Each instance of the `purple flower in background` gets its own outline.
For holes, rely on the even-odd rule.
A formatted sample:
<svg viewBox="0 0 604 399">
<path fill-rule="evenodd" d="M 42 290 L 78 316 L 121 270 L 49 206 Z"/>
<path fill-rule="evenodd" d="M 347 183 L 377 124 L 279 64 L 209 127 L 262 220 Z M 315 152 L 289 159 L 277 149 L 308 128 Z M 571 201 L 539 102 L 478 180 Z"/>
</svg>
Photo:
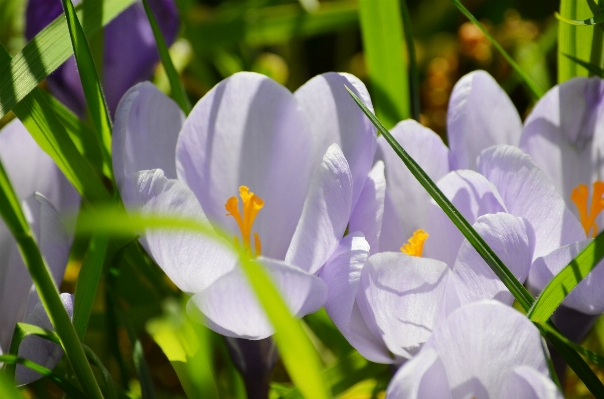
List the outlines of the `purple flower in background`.
<svg viewBox="0 0 604 399">
<path fill-rule="evenodd" d="M 315 276 L 337 247 L 349 222 L 374 219 L 381 215 L 378 199 L 383 191 L 383 174 L 371 169 L 375 148 L 375 130 L 344 89 L 344 84 L 350 86 L 371 106 L 366 90 L 359 80 L 351 76 L 332 73 L 318 76 L 307 83 L 294 94 L 270 79 L 254 73 L 238 73 L 220 83 L 200 100 L 186 120 L 176 104 L 147 82 L 135 86 L 125 95 L 118 108 L 113 139 L 114 169 L 120 192 L 128 209 L 182 216 L 210 223 L 230 235 L 264 266 L 279 288 L 291 311 L 299 317 L 319 309 L 326 300 L 326 288 L 322 280 Z M 178 288 L 193 295 L 191 300 L 203 313 L 210 328 L 226 336 L 254 339 L 266 338 L 274 332 L 239 267 L 229 243 L 184 232 L 145 231 L 141 242 Z M 359 222 L 371 234 L 370 223 Z"/>
<path fill-rule="evenodd" d="M 387 399 L 476 398 L 514 398 L 563 399 L 562 394 L 550 378 L 546 360 L 543 352 L 539 331 L 526 317 L 515 310 L 494 301 L 483 301 L 466 306 L 454 312 L 434 331 L 417 356 L 403 365 L 397 372 L 391 381 L 387 390 Z"/>
<path fill-rule="evenodd" d="M 104 47 L 102 71 L 104 92 L 110 113 L 114 115 L 118 103 L 123 94 L 133 85 L 150 78 L 159 59 L 154 37 L 142 4 L 138 2 L 128 8 L 107 25 L 104 31 L 103 43 Z M 73 56 L 47 78 L 48 85 L 54 95 L 78 115 L 83 115 L 85 111 L 85 98 Z M 29 41 L 39 32 L 63 12 L 60 0 L 29 0 L 26 11 L 26 37 Z M 179 22 L 176 6 L 173 0 L 149 0 L 150 6 L 154 13 L 168 46 L 174 42 L 179 28 Z"/>
<path fill-rule="evenodd" d="M 61 283 L 67 262 L 72 240 L 60 221 L 56 208 L 62 210 L 76 210 L 79 205 L 79 196 L 51 159 L 34 141 L 20 121 L 14 120 L 4 127 L 0 133 L 0 158 L 22 204 L 26 218 L 33 230 L 39 247 L 51 271 L 54 280 L 57 285 Z M 34 288 L 31 278 L 18 250 L 17 244 L 7 226 L 0 221 L 0 352 L 8 353 L 16 322 L 25 322 L 35 324 L 44 328 L 51 328 Z M 22 342 L 18 354 L 51 369 L 56 365 L 63 353 L 61 347 L 38 337 L 29 337 Z M 21 384 L 32 382 L 42 376 L 22 366 L 17 366 L 16 381 Z M 71 296 L 65 293 L 62 298 L 68 311 L 71 311 Z"/>
</svg>

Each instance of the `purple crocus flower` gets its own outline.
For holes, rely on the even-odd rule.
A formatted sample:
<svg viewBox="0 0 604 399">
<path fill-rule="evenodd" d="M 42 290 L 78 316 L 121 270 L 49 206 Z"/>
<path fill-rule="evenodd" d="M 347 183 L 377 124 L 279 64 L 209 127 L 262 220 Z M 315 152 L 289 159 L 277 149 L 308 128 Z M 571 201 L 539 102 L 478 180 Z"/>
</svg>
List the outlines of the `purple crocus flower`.
<svg viewBox="0 0 604 399">
<path fill-rule="evenodd" d="M 121 97 L 131 86 L 150 78 L 159 59 L 154 37 L 142 4 L 138 2 L 128 8 L 107 25 L 104 31 L 104 47 L 102 71 L 103 77 L 103 87 L 109 111 L 113 115 Z M 54 95 L 78 115 L 83 115 L 85 111 L 85 98 L 73 56 L 47 78 L 48 85 Z M 26 38 L 30 40 L 53 20 L 63 13 L 61 0 L 29 0 L 26 11 Z M 155 15 L 168 46 L 175 40 L 179 27 L 179 22 L 176 6 L 173 0 L 149 0 L 149 4 Z"/>
<path fill-rule="evenodd" d="M 419 353 L 399 369 L 391 381 L 387 390 L 387 399 L 458 398 L 515 398 L 560 399 L 564 397 L 550 378 L 546 360 L 543 352 L 539 331 L 527 318 L 515 310 L 494 301 L 483 301 L 466 306 L 452 313 L 432 334 Z"/>
<path fill-rule="evenodd" d="M 200 100 L 186 119 L 175 103 L 148 83 L 139 84 L 126 93 L 118 108 L 113 137 L 114 170 L 122 198 L 129 209 L 175 215 L 209 223 L 229 234 L 267 269 L 293 313 L 299 317 L 319 309 L 326 300 L 326 286 L 316 274 L 338 246 L 349 221 L 362 221 L 381 216 L 379 196 L 383 197 L 383 176 L 378 168 L 370 171 L 376 145 L 374 128 L 346 93 L 344 85 L 348 85 L 371 106 L 366 90 L 360 81 L 352 76 L 332 73 L 318 76 L 307 83 L 294 94 L 265 76 L 252 73 L 238 73 L 221 82 Z M 192 296 L 191 302 L 201 310 L 209 327 L 222 335 L 251 339 L 261 339 L 273 334 L 273 329 L 247 283 L 229 243 L 185 232 L 146 231 L 141 241 L 149 253 L 178 287 Z"/>
<path fill-rule="evenodd" d="M 14 120 L 4 127 L 0 133 L 0 158 L 18 196 L 21 201 L 25 216 L 35 234 L 36 240 L 57 285 L 62 281 L 71 245 L 71 238 L 60 221 L 56 208 L 63 210 L 76 210 L 79 203 L 79 196 L 51 159 L 34 141 L 20 121 Z M 15 241 L 7 226 L 0 221 L 0 352 L 4 353 L 8 352 L 16 323 L 25 322 L 38 325 L 44 328 L 51 328 L 42 308 L 30 276 L 24 264 Z M 19 350 L 19 355 L 51 369 L 56 365 L 63 353 L 59 346 L 37 337 L 28 337 L 22 343 Z M 40 378 L 40 375 L 22 366 L 17 366 L 16 379 L 19 384 L 25 384 Z M 62 297 L 68 311 L 72 309 L 70 295 L 65 293 Z"/>
</svg>

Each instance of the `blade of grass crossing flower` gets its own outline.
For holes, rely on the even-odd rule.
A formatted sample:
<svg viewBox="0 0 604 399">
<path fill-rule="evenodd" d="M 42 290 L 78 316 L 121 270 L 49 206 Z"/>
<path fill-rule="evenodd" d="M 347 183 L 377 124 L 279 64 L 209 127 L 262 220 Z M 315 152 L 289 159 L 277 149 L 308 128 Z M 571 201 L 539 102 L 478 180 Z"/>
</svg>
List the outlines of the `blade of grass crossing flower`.
<svg viewBox="0 0 604 399">
<path fill-rule="evenodd" d="M 369 74 L 369 87 L 373 103 L 377 113 L 388 127 L 392 127 L 401 120 L 409 118 L 411 114 L 409 85 L 406 61 L 406 54 L 399 0 L 359 0 L 359 13 L 364 52 Z"/>
<path fill-rule="evenodd" d="M 43 338 L 60 345 L 60 341 L 56 333 L 40 328 L 40 327 L 24 323 L 17 323 L 14 331 L 9 350 L 9 354 L 16 356 L 18 355 L 18 350 L 21 343 L 24 338 L 29 335 L 35 335 Z M 12 363 L 5 366 L 5 372 L 11 380 L 14 380 L 16 364 Z"/>
<path fill-rule="evenodd" d="M 539 327 L 546 331 L 550 334 L 555 337 L 566 345 L 570 347 L 590 361 L 594 364 L 600 367 L 604 368 L 604 357 L 577 344 L 573 342 L 567 338 L 555 329 L 550 326 L 546 323 L 537 323 Z"/>
<path fill-rule="evenodd" d="M 405 34 L 406 47 L 408 51 L 409 61 L 409 77 L 411 108 L 411 115 L 414 120 L 419 121 L 420 115 L 420 98 L 419 75 L 419 71 L 417 65 L 417 61 L 411 25 L 411 20 L 407 4 L 407 0 L 401 0 L 400 5 L 402 14 L 404 35 Z"/>
<path fill-rule="evenodd" d="M 61 15 L 39 33 L 14 57 L 9 65 L 5 67 L 0 67 L 0 119 L 38 85 L 47 76 L 67 60 L 73 53 L 65 18 Z M 93 18 L 84 20 L 84 30 L 87 35 L 91 35 L 106 25 L 137 0 L 105 0 L 103 1 L 86 1 L 81 3 L 76 7 L 79 15 L 83 15 L 83 6 L 88 7 L 85 11 L 91 15 L 101 15 L 101 20 Z"/>
<path fill-rule="evenodd" d="M 60 339 L 66 355 L 83 389 L 90 398 L 101 399 L 102 395 L 83 350 L 75 330 L 59 296 L 59 292 L 54 284 L 51 274 L 41 255 L 29 226 L 26 220 L 16 195 L 9 181 L 4 168 L 0 162 L 0 213 L 17 242 L 21 255 L 34 283 L 43 305 Z"/>
<path fill-rule="evenodd" d="M 71 0 L 62 0 L 63 7 L 66 17 L 76 62 L 86 101 L 86 103 L 101 144 L 101 150 L 106 164 L 111 166 L 111 121 L 99 78 L 97 73 L 92 54 L 90 49 L 83 29 L 77 16 Z"/>
<path fill-rule="evenodd" d="M 571 291 L 593 270 L 604 257 L 604 236 L 601 232 L 592 242 L 585 247 L 581 253 L 574 259 L 552 279 L 539 296 L 533 305 L 528 311 L 527 315 L 532 321 L 541 323 L 549 319 L 549 318 Z"/>
<path fill-rule="evenodd" d="M 465 16 L 479 28 L 497 50 L 506 60 L 530 90 L 533 95 L 538 99 L 545 93 L 543 88 L 539 87 L 522 69 L 494 38 L 488 31 L 459 0 L 450 0 Z"/>
<path fill-rule="evenodd" d="M 4 372 L 0 372 L 0 397 L 8 399 L 25 399 L 23 395 L 15 386 L 11 379 L 10 380 Z"/>
<path fill-rule="evenodd" d="M 560 0 L 560 14 L 556 14 L 557 18 L 565 22 L 558 25 L 558 84 L 577 76 L 587 76 L 589 71 L 566 57 L 564 54 L 584 60 L 590 59 L 593 34 L 593 27 L 583 27 L 572 26 L 572 20 L 587 18 L 593 15 L 586 0 Z"/>
<path fill-rule="evenodd" d="M 305 397 L 316 399 L 329 398 L 330 395 L 321 376 L 321 362 L 312 343 L 304 331 L 300 322 L 293 317 L 271 279 L 266 273 L 260 264 L 248 257 L 244 250 L 240 248 L 238 252 L 243 270 L 266 313 L 276 331 L 274 338 L 286 368 L 292 380 Z M 174 229 L 184 229 L 197 232 L 210 238 L 227 240 L 233 242 L 229 236 L 197 221 L 157 215 L 145 216 L 134 213 L 127 214 L 112 208 L 98 209 L 81 212 L 78 222 L 82 233 L 91 232 L 123 235 L 128 235 L 151 228 Z"/>
<path fill-rule="evenodd" d="M 155 40 L 160 56 L 163 65 L 169 80 L 171 89 L 171 94 L 174 99 L 179 105 L 185 114 L 188 115 L 191 109 L 191 105 L 184 89 L 182 85 L 169 53 L 166 43 L 152 10 L 149 5 L 148 0 L 143 0 L 143 4 L 154 35 Z"/>
</svg>

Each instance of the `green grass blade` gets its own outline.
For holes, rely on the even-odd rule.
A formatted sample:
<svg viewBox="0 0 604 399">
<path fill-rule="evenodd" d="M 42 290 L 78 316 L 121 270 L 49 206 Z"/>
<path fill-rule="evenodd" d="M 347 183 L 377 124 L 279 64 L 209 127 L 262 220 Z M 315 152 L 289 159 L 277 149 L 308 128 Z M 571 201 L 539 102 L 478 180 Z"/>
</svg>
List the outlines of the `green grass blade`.
<svg viewBox="0 0 604 399">
<path fill-rule="evenodd" d="M 4 372 L 0 372 L 0 397 L 8 399 L 24 399 L 23 395 L 15 386 L 11 379 L 8 378 Z"/>
<path fill-rule="evenodd" d="M 400 3 L 403 21 L 403 28 L 405 36 L 406 47 L 408 51 L 409 65 L 409 81 L 411 97 L 411 114 L 413 119 L 419 122 L 420 114 L 420 91 L 419 72 L 417 64 L 417 60 L 411 25 L 411 19 L 408 8 L 407 0 L 401 0 Z"/>
<path fill-rule="evenodd" d="M 321 363 L 317 353 L 310 340 L 302 328 L 300 321 L 292 316 L 278 291 L 262 266 L 252 259 L 240 248 L 238 252 L 243 270 L 266 313 L 276 331 L 274 338 L 286 368 L 290 376 L 305 397 L 315 399 L 330 398 L 329 393 L 320 374 Z M 152 228 L 169 229 L 184 229 L 196 232 L 212 239 L 220 238 L 232 242 L 232 238 L 227 234 L 216 231 L 210 226 L 194 220 L 182 219 L 158 215 L 152 216 L 146 216 L 135 213 L 128 214 L 114 209 L 97 209 L 81 212 L 78 221 L 81 233 L 101 233 L 128 236 L 141 231 Z"/>
<path fill-rule="evenodd" d="M 74 304 L 73 323 L 80 340 L 83 340 L 94 301 L 100 279 L 108 245 L 108 237 L 100 235 L 96 235 L 91 238 L 88 250 L 82 263 L 82 266 L 78 277 L 76 286 Z"/>
<path fill-rule="evenodd" d="M 117 391 L 112 377 L 109 372 L 95 353 L 86 345 L 82 345 L 87 357 L 91 363 L 97 367 L 100 371 L 105 385 L 105 395 L 106 399 L 118 399 Z"/>
<path fill-rule="evenodd" d="M 19 346 L 24 338 L 29 335 L 35 335 L 43 338 L 60 345 L 60 340 L 56 334 L 56 333 L 46 330 L 36 326 L 24 323 L 18 323 L 15 327 L 9 350 L 9 354 L 16 356 L 18 355 Z M 5 372 L 11 380 L 14 380 L 16 364 L 14 363 L 5 365 Z"/>
<path fill-rule="evenodd" d="M 65 18 L 61 15 L 45 28 L 16 55 L 8 66 L 0 68 L 0 119 L 38 85 L 43 80 L 69 58 L 73 53 Z M 100 15 L 103 19 L 85 19 L 83 27 L 86 35 L 90 35 L 98 31 L 101 27 L 106 25 L 125 9 L 135 2 L 135 0 L 106 0 L 102 1 L 84 1 L 77 7 L 79 15 L 84 15 L 83 6 L 86 6 L 86 15 Z"/>
<path fill-rule="evenodd" d="M 156 19 L 148 3 L 148 0 L 143 0 L 143 4 L 152 29 L 161 60 L 170 83 L 172 97 L 179 105 L 185 114 L 188 115 L 191 109 L 191 105 L 180 80 L 169 53 L 168 48 L 160 28 L 157 23 Z"/>
<path fill-rule="evenodd" d="M 402 120 L 410 117 L 410 97 L 405 44 L 403 37 L 403 30 L 399 0 L 359 0 L 359 13 L 364 52 L 369 76 L 369 88 L 374 106 L 377 114 L 389 128 Z"/>
<path fill-rule="evenodd" d="M 577 344 L 573 342 L 564 336 L 554 328 L 549 325 L 545 323 L 540 323 L 539 327 L 546 331 L 550 334 L 555 337 L 566 345 L 570 347 L 577 352 L 596 365 L 600 367 L 604 368 L 604 357 Z"/>
<path fill-rule="evenodd" d="M 88 109 L 90 114 L 101 144 L 101 150 L 106 164 L 111 166 L 111 121 L 99 78 L 88 42 L 71 0 L 62 0 L 64 10 L 71 39 L 74 54 Z"/>
<path fill-rule="evenodd" d="M 514 60 L 493 37 L 484 26 L 484 25 L 477 20 L 466 7 L 462 4 L 460 0 L 450 0 L 465 16 L 479 28 L 497 50 L 506 60 L 529 89 L 536 99 L 540 98 L 545 93 L 543 88 L 539 87 L 530 77 Z"/>
<path fill-rule="evenodd" d="M 558 28 L 558 84 L 577 76 L 587 76 L 588 72 L 586 69 L 569 59 L 566 55 L 585 60 L 590 59 L 594 28 L 585 26 L 573 26 L 567 23 L 559 23 Z M 592 15 L 589 5 L 585 0 L 560 0 L 560 17 L 566 20 L 570 20 L 586 18 Z"/>
<path fill-rule="evenodd" d="M 582 252 L 554 277 L 544 289 L 526 315 L 533 321 L 541 323 L 549 319 L 549 318 L 567 296 L 598 264 L 604 257 L 604 234 L 600 233 L 593 241 L 584 248 Z"/>
<path fill-rule="evenodd" d="M 83 350 L 75 330 L 59 296 L 57 288 L 37 246 L 32 232 L 26 220 L 17 198 L 2 164 L 0 162 L 0 214 L 16 240 L 25 264 L 30 274 L 41 300 L 56 331 L 59 336 L 66 355 L 81 385 L 88 396 L 94 399 L 101 399 L 102 395 Z"/>
<path fill-rule="evenodd" d="M 556 12 L 556 18 L 565 23 L 575 26 L 592 26 L 598 24 L 604 23 L 604 14 L 595 15 L 589 18 L 580 20 L 567 18 L 563 16 Z"/>
<path fill-rule="evenodd" d="M 580 65 L 589 71 L 593 76 L 597 76 L 601 78 L 604 78 L 604 69 L 601 68 L 597 66 L 584 61 L 570 55 L 564 54 L 567 57 L 574 62 Z"/>
</svg>

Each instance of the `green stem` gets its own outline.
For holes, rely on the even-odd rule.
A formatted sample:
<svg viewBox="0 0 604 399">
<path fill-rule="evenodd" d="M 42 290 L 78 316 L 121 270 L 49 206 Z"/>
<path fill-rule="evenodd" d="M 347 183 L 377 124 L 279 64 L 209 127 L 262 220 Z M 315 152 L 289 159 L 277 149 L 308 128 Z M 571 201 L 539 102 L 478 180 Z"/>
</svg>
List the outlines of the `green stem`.
<svg viewBox="0 0 604 399">
<path fill-rule="evenodd" d="M 603 61 L 602 57 L 603 53 L 604 35 L 604 26 L 599 24 L 594 27 L 591 52 L 590 63 L 600 68 L 603 66 Z M 601 5 L 604 5 L 604 0 L 600 0 L 597 6 L 593 1 L 589 3 L 594 15 L 598 15 L 602 13 Z M 595 76 L 594 71 L 589 71 L 589 76 Z"/>
<path fill-rule="evenodd" d="M 408 52 L 409 74 L 410 93 L 411 105 L 412 118 L 419 122 L 420 114 L 420 98 L 419 75 L 419 71 L 417 66 L 417 62 L 415 48 L 411 26 L 411 20 L 406 0 L 401 0 L 400 3 L 403 22 L 403 28 Z"/>
</svg>

